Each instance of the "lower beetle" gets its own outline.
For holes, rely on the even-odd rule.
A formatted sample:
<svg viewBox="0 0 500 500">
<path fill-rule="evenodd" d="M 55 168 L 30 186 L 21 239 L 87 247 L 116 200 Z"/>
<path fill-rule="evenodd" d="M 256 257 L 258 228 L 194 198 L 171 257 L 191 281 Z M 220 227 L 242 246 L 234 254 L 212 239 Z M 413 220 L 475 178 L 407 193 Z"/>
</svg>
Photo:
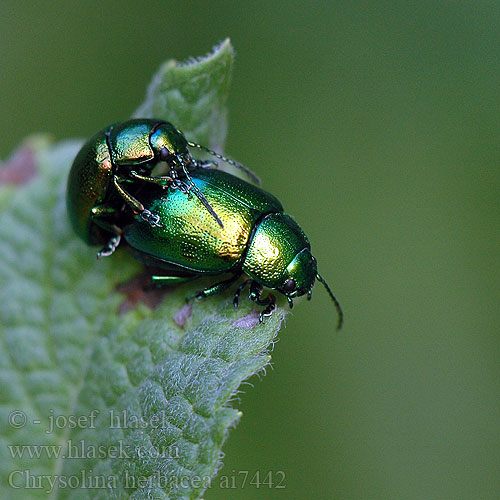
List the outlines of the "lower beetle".
<svg viewBox="0 0 500 500">
<path fill-rule="evenodd" d="M 176 189 L 187 195 L 192 191 L 218 224 L 222 226 L 222 221 L 192 180 L 190 174 L 191 169 L 204 164 L 213 164 L 213 162 L 200 162 L 194 159 L 189 152 L 188 146 L 198 148 L 237 167 L 258 183 L 258 178 L 242 165 L 226 158 L 203 146 L 187 140 L 182 133 L 170 123 L 155 119 L 136 119 L 110 125 L 93 136 L 83 146 L 74 161 L 69 175 L 67 189 L 67 206 L 70 219 L 76 233 L 87 243 L 105 245 L 103 249 L 98 253 L 98 257 L 111 255 L 120 242 L 120 222 L 126 205 L 150 225 L 159 225 L 159 219 L 157 215 L 146 208 L 136 195 L 145 183 Z M 163 161 L 168 175 L 156 175 L 155 170 Z"/>
<path fill-rule="evenodd" d="M 147 265 L 158 267 L 165 271 L 165 276 L 153 276 L 153 282 L 158 285 L 180 283 L 207 275 L 230 274 L 226 279 L 219 281 L 190 297 L 199 299 L 215 295 L 229 288 L 245 273 L 249 278 L 238 287 L 234 297 L 234 304 L 237 308 L 239 295 L 246 286 L 250 286 L 250 299 L 265 308 L 260 315 L 260 322 L 275 309 L 275 297 L 271 294 L 262 298 L 263 286 L 284 293 L 291 308 L 294 298 L 306 294 L 310 300 L 315 279 L 322 283 L 333 301 L 338 313 L 338 328 L 342 326 L 343 318 L 341 307 L 326 282 L 318 273 L 316 260 L 311 253 L 310 243 L 301 228 L 289 215 L 285 214 L 281 203 L 272 195 L 253 185 L 220 170 L 197 168 L 190 172 L 193 182 L 218 214 L 223 223 L 223 228 L 192 198 L 185 196 L 177 190 L 170 188 L 166 191 L 156 188 L 145 190 L 140 195 L 145 208 L 159 216 L 160 225 L 151 225 L 138 215 L 123 226 L 123 237 L 128 244 L 133 256 Z"/>
</svg>

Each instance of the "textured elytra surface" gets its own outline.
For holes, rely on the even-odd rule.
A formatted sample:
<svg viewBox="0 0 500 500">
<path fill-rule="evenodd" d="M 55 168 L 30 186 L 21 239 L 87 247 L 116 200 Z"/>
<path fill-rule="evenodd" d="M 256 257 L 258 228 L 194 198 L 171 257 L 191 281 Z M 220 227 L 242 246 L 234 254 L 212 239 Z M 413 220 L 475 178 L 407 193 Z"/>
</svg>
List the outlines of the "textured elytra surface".
<svg viewBox="0 0 500 500">
<path fill-rule="evenodd" d="M 246 300 L 236 312 L 228 295 L 185 307 L 185 297 L 203 284 L 175 289 L 153 310 L 140 303 L 133 309 L 122 306 L 126 298 L 115 291 L 118 284 L 128 281 L 140 271 L 140 266 L 123 251 L 99 262 L 95 258 L 95 249 L 88 248 L 74 236 L 68 224 L 65 209 L 65 184 L 68 168 L 81 143 L 69 142 L 47 149 L 39 158 L 39 176 L 10 194 L 0 213 L 0 499 L 91 499 L 199 498 L 220 465 L 220 450 L 228 429 L 235 424 L 241 414 L 230 406 L 231 398 L 243 380 L 264 367 L 269 360 L 266 349 L 278 330 L 283 317 L 280 310 L 263 325 L 257 325 L 257 317 Z M 41 488 L 21 488 L 29 478 L 39 478 Z M 69 422 L 72 416 L 84 417 L 76 426 Z M 17 411 L 14 422 L 8 419 Z"/>
</svg>

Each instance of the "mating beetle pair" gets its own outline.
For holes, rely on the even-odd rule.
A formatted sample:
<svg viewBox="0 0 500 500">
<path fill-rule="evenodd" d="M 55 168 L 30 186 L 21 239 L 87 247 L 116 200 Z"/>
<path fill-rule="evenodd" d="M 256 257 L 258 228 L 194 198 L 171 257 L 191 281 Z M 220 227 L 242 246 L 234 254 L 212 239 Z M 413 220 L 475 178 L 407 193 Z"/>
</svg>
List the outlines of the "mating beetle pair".
<svg viewBox="0 0 500 500">
<path fill-rule="evenodd" d="M 284 212 L 282 205 L 274 196 L 251 184 L 215 168 L 217 164 L 195 160 L 188 151 L 188 146 L 197 147 L 244 170 L 249 177 L 256 181 L 256 176 L 243 166 L 185 138 L 172 124 L 156 120 L 141 119 L 113 125 L 93 136 L 81 149 L 74 162 L 68 180 L 67 203 L 70 220 L 76 232 L 88 245 L 105 245 L 97 257 L 110 256 L 124 238 L 133 256 L 144 263 L 165 270 L 165 276 L 152 276 L 157 285 L 180 283 L 206 275 L 229 274 L 227 278 L 195 294 L 192 298 L 202 298 L 217 294 L 235 284 L 244 273 L 250 278 L 240 284 L 234 296 L 235 308 L 242 290 L 250 284 L 250 299 L 263 307 L 260 322 L 275 309 L 275 297 L 271 294 L 262 298 L 263 286 L 284 293 L 291 308 L 294 298 L 306 294 L 310 300 L 315 279 L 324 285 L 335 305 L 339 316 L 338 329 L 342 324 L 342 312 L 339 304 L 323 278 L 318 274 L 316 261 L 311 253 L 308 239 L 294 220 Z"/>
<path fill-rule="evenodd" d="M 113 124 L 98 132 L 85 143 L 75 159 L 69 176 L 67 190 L 67 204 L 70 220 L 77 234 L 88 244 L 101 244 L 106 237 L 105 248 L 98 253 L 99 257 L 111 255 L 119 244 L 121 232 L 120 221 L 126 204 L 144 220 L 153 225 L 159 224 L 158 218 L 144 207 L 135 195 L 135 190 L 148 183 L 166 186 L 188 193 L 192 190 L 201 202 L 222 227 L 222 222 L 192 181 L 189 170 L 197 166 L 206 166 L 211 162 L 199 162 L 193 159 L 188 150 L 188 146 L 197 147 L 240 168 L 250 177 L 258 182 L 258 178 L 243 166 L 193 142 L 188 142 L 182 133 L 170 123 L 152 119 L 137 119 L 118 124 Z M 154 170 L 161 165 L 165 166 L 167 175 L 152 175 Z M 179 179 L 179 175 L 183 176 L 184 180 Z"/>
</svg>

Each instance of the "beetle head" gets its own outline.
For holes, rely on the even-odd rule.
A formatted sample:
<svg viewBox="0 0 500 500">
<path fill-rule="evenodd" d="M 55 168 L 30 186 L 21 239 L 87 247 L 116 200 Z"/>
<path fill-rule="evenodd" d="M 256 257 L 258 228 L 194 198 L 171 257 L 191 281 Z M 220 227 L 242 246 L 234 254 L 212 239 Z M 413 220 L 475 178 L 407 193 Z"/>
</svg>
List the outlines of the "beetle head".
<svg viewBox="0 0 500 500">
<path fill-rule="evenodd" d="M 152 129 L 150 140 L 155 156 L 160 161 L 165 161 L 169 163 L 176 161 L 178 155 L 184 155 L 188 152 L 187 147 L 188 143 L 183 134 L 170 123 L 166 122 L 161 122 Z"/>
<path fill-rule="evenodd" d="M 311 252 L 308 239 L 296 222 L 288 215 L 280 212 L 269 214 L 263 217 L 256 229 L 247 251 L 243 269 L 246 273 L 261 285 L 278 290 L 286 296 L 291 308 L 293 304 L 293 298 L 307 294 L 309 300 L 312 294 L 312 289 L 316 280 L 322 283 L 333 301 L 339 317 L 338 328 L 342 325 L 342 312 L 339 304 L 325 281 L 319 274 L 317 268 L 317 262 Z"/>
<path fill-rule="evenodd" d="M 317 261 L 311 253 L 309 248 L 305 248 L 298 253 L 287 267 L 284 276 L 285 278 L 280 290 L 286 296 L 290 306 L 293 307 L 293 298 L 307 294 L 310 301 L 312 294 L 312 289 L 316 279 L 322 283 L 334 304 L 338 314 L 337 330 L 341 328 L 343 321 L 343 313 L 339 303 L 333 294 L 327 283 L 317 271 Z"/>
<path fill-rule="evenodd" d="M 313 285 L 317 274 L 317 264 L 316 260 L 312 255 L 309 248 L 305 248 L 298 252 L 287 267 L 283 276 L 282 287 L 281 285 L 280 291 L 290 298 L 301 296 L 309 292 Z"/>
</svg>

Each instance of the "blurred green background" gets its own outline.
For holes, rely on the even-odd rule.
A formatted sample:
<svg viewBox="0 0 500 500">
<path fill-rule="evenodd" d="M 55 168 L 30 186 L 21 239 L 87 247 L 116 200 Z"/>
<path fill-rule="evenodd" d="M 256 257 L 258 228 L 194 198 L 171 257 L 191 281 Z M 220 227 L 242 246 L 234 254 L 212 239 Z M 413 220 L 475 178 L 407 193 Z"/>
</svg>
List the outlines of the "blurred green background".
<svg viewBox="0 0 500 500">
<path fill-rule="evenodd" d="M 316 287 L 313 302 L 299 304 L 287 321 L 273 355 L 273 370 L 260 380 L 255 377 L 236 403 L 245 414 L 226 445 L 222 476 L 234 476 L 235 489 L 218 489 L 219 477 L 205 499 L 500 499 L 500 425 L 499 236 L 499 49 L 500 7 L 497 1 L 349 2 L 82 2 L 68 1 L 34 2 L 2 0 L 0 22 L 0 156 L 5 157 L 25 135 L 39 131 L 50 132 L 57 139 L 88 136 L 110 122 L 126 119 L 142 99 L 151 75 L 166 57 L 181 59 L 206 53 L 215 43 L 229 36 L 238 51 L 230 100 L 230 128 L 226 151 L 258 172 L 266 189 L 276 194 L 308 233 L 322 273 L 329 281 L 346 311 L 345 330 L 336 335 L 334 310 L 324 290 Z M 261 481 L 270 470 L 276 484 L 285 473 L 284 490 L 246 484 L 240 471 L 259 472 Z"/>
</svg>

